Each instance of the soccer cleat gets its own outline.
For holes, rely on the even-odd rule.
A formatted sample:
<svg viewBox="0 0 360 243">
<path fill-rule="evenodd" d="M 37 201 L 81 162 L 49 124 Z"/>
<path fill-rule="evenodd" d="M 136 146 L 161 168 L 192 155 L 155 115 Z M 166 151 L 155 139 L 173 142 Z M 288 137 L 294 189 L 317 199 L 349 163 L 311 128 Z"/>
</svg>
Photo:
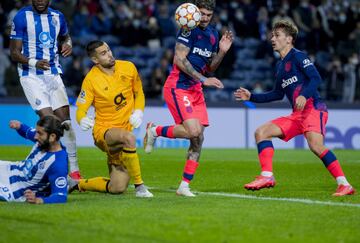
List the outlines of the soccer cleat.
<svg viewBox="0 0 360 243">
<path fill-rule="evenodd" d="M 264 176 L 259 175 L 261 176 L 257 176 L 255 180 L 249 183 L 244 185 L 244 188 L 248 190 L 259 190 L 263 188 L 267 188 L 274 187 L 276 183 L 274 177 L 272 176 L 268 177 Z"/>
<path fill-rule="evenodd" d="M 68 187 L 68 192 L 69 194 L 73 192 L 75 190 L 79 191 L 79 186 L 78 188 L 79 180 L 76 180 L 72 178 L 69 176 L 67 177 Z"/>
<path fill-rule="evenodd" d="M 138 186 L 135 189 L 135 193 L 136 197 L 144 198 L 148 198 L 153 197 L 153 195 L 143 184 Z"/>
<path fill-rule="evenodd" d="M 144 139 L 144 148 L 146 153 L 151 153 L 153 149 L 154 144 L 156 140 L 156 138 L 153 134 L 151 130 L 152 127 L 156 127 L 155 126 L 152 122 L 148 122 L 150 123 L 147 123 L 146 132 Z"/>
<path fill-rule="evenodd" d="M 82 179 L 82 178 L 79 171 L 72 171 L 69 175 L 72 179 L 77 180 Z"/>
<path fill-rule="evenodd" d="M 191 192 L 189 187 L 179 187 L 176 192 L 177 195 L 180 196 L 193 197 L 197 196 Z"/>
<path fill-rule="evenodd" d="M 339 196 L 350 195 L 355 194 L 355 189 L 350 185 L 342 185 L 342 184 L 338 186 L 336 192 L 331 195 L 335 196 Z"/>
</svg>

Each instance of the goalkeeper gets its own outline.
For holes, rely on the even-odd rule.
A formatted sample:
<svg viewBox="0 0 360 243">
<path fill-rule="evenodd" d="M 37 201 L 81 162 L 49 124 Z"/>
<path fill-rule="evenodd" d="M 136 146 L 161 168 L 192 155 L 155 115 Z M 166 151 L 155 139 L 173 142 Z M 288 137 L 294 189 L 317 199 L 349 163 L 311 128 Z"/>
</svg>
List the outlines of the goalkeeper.
<svg viewBox="0 0 360 243">
<path fill-rule="evenodd" d="M 82 130 L 86 131 L 92 128 L 95 145 L 103 151 L 107 153 L 110 178 L 99 177 L 88 179 L 81 179 L 71 183 L 70 190 L 77 189 L 81 191 L 95 191 L 115 193 L 115 194 L 125 192 L 131 177 L 133 178 L 137 197 L 152 197 L 153 195 L 144 185 L 141 175 L 139 160 L 136 150 L 136 140 L 135 136 L 132 132 L 132 128 L 138 128 L 142 122 L 145 99 L 142 87 L 142 83 L 136 68 L 134 64 L 127 61 L 115 60 L 109 47 L 105 42 L 96 40 L 89 43 L 86 48 L 88 55 L 95 64 L 86 76 L 82 84 L 82 88 L 77 101 L 77 107 L 76 118 Z M 95 120 L 87 115 L 87 111 L 92 104 L 95 109 Z"/>
</svg>

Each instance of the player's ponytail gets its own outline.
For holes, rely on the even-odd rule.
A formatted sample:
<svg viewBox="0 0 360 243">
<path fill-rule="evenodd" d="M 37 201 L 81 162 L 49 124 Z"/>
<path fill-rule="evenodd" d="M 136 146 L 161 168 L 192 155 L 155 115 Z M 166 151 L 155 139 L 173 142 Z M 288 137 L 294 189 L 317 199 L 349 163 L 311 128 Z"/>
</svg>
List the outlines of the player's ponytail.
<svg viewBox="0 0 360 243">
<path fill-rule="evenodd" d="M 64 123 L 62 124 L 60 120 L 56 116 L 52 115 L 48 115 L 41 118 L 37 123 L 38 126 L 43 127 L 45 131 L 49 134 L 53 133 L 54 134 L 56 135 L 56 140 L 59 140 L 64 134 L 64 130 L 68 130 L 69 128 L 66 123 Z"/>
</svg>

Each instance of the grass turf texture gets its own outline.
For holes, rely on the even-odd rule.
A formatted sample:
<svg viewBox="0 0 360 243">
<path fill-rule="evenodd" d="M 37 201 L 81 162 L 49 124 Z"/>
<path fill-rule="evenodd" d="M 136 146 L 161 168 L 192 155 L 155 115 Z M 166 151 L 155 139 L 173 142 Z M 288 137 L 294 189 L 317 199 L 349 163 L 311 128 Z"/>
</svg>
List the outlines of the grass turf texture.
<svg viewBox="0 0 360 243">
<path fill-rule="evenodd" d="M 307 150 L 275 150 L 274 170 L 278 185 L 274 188 L 253 192 L 244 190 L 243 185 L 252 180 L 259 172 L 256 150 L 214 149 L 205 149 L 202 154 L 200 166 L 192 184 L 193 190 L 201 193 L 194 199 L 175 196 L 175 190 L 180 180 L 184 164 L 185 150 L 177 149 L 157 149 L 149 156 L 139 149 L 143 178 L 148 186 L 152 187 L 155 197 L 150 199 L 135 198 L 133 187 L 123 195 L 114 195 L 88 192 L 82 193 L 75 192 L 69 196 L 67 205 L 33 205 L 17 203 L 0 203 L 0 242 L 41 242 L 76 241 L 97 242 L 101 241 L 114 242 L 269 242 L 359 242 L 360 234 L 360 194 L 336 199 L 330 195 L 336 190 L 336 184 L 319 159 Z M 79 157 L 83 177 L 107 176 L 106 158 L 104 154 L 95 148 L 79 148 Z M 349 180 L 355 188 L 360 189 L 360 151 L 348 151 L 340 150 L 335 152 Z M 306 204 L 300 202 L 261 200 L 254 198 L 236 198 L 207 194 L 202 192 L 217 192 L 255 196 L 260 197 L 306 199 L 317 201 L 337 203 L 339 205 Z M 1 147 L 0 156 L 1 160 L 21 160 L 29 153 L 30 147 Z M 345 203 L 355 205 L 355 207 L 346 206 Z"/>
</svg>

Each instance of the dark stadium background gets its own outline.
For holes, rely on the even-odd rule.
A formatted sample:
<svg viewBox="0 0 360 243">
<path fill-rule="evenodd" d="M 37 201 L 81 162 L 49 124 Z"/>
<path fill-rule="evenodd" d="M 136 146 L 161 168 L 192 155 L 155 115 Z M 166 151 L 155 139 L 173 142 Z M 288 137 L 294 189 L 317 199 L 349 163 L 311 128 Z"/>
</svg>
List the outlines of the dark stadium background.
<svg viewBox="0 0 360 243">
<path fill-rule="evenodd" d="M 218 1 L 213 23 L 221 34 L 228 27 L 235 33 L 236 39 L 232 47 L 215 75 L 224 81 L 225 90 L 208 89 L 205 93 L 210 105 L 234 105 L 232 93 L 238 86 L 244 86 L 256 93 L 268 90 L 272 88 L 274 66 L 278 58 L 273 52 L 271 46 L 267 40 L 272 23 L 278 19 L 284 18 L 293 20 L 301 30 L 295 47 L 305 50 L 315 63 L 324 80 L 320 87 L 321 94 L 332 107 L 358 108 L 360 103 L 360 0 L 298 0 L 294 1 L 286 0 L 236 0 L 231 1 Z M 108 42 L 117 58 L 129 60 L 135 63 L 141 75 L 148 104 L 160 104 L 162 99 L 161 89 L 171 67 L 175 37 L 177 29 L 173 16 L 176 7 L 184 1 L 126 0 L 52 0 L 50 6 L 63 12 L 67 20 L 73 41 L 73 55 L 69 58 L 60 58 L 65 73 L 63 77 L 71 102 L 74 102 L 79 90 L 84 76 L 92 65 L 83 50 L 87 42 L 94 39 L 100 39 Z M 1 0 L 0 5 L 0 95 L 1 103 L 27 103 L 19 82 L 15 64 L 11 62 L 9 55 L 9 33 L 12 19 L 18 9 L 31 2 L 22 0 Z"/>
</svg>

